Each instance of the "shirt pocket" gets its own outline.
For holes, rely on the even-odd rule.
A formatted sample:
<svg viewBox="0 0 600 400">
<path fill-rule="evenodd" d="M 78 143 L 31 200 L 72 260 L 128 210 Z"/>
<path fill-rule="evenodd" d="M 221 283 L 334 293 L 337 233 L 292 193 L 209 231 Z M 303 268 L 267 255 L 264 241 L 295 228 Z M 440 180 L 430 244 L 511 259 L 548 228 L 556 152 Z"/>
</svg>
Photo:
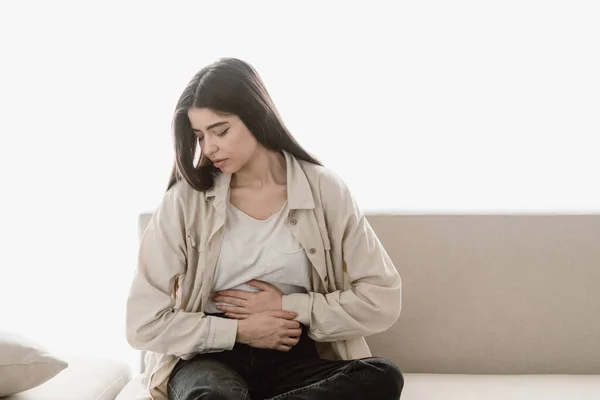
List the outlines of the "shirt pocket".
<svg viewBox="0 0 600 400">
<path fill-rule="evenodd" d="M 194 251 L 199 253 L 204 251 L 206 246 L 206 232 L 195 226 L 189 227 L 186 233 L 186 237 L 188 252 Z"/>
<path fill-rule="evenodd" d="M 305 251 L 301 244 L 296 238 L 290 234 L 288 235 L 276 235 L 267 242 L 264 248 L 269 259 L 275 259 L 280 258 L 284 259 L 289 258 L 296 258 L 302 256 L 303 252 Z"/>
<path fill-rule="evenodd" d="M 310 262 L 303 247 L 299 244 L 288 246 L 280 244 L 271 244 L 266 248 L 267 260 L 267 267 L 264 272 L 264 277 L 272 282 L 281 283 L 303 287 L 310 287 Z"/>
<path fill-rule="evenodd" d="M 283 255 L 281 256 L 290 255 L 294 255 L 304 251 L 304 248 L 299 244 L 286 245 L 280 244 L 271 244 L 267 246 L 267 250 L 271 253 L 275 255 Z"/>
<path fill-rule="evenodd" d="M 179 283 L 180 287 L 179 293 L 180 297 L 179 305 L 184 309 L 188 309 L 188 303 L 196 297 L 194 291 L 198 289 L 197 285 L 201 283 L 206 261 L 206 249 L 207 245 L 206 234 L 196 226 L 191 226 L 186 232 L 186 245 L 187 249 L 186 260 L 186 271 Z"/>
<path fill-rule="evenodd" d="M 285 270 L 289 268 L 298 268 L 305 264 L 308 260 L 304 248 L 299 245 L 288 247 L 275 245 L 271 245 L 266 247 L 267 266 L 269 270 Z"/>
</svg>

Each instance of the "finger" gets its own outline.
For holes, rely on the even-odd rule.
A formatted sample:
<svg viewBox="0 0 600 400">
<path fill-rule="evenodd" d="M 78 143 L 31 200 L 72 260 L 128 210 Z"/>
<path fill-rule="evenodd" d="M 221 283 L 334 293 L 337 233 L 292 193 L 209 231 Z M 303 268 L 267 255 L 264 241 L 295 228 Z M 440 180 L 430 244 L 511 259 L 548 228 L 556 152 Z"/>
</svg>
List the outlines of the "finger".
<svg viewBox="0 0 600 400">
<path fill-rule="evenodd" d="M 277 311 L 273 311 L 269 312 L 270 315 L 275 317 L 280 318 L 291 320 L 292 320 L 297 317 L 297 314 L 292 312 L 281 310 L 275 310 Z"/>
<path fill-rule="evenodd" d="M 287 337 L 282 340 L 282 344 L 289 346 L 294 346 L 299 342 L 299 338 L 297 337 Z"/>
<path fill-rule="evenodd" d="M 285 335 L 289 337 L 292 337 L 301 336 L 302 332 L 302 330 L 300 329 L 289 329 L 285 331 Z"/>
<path fill-rule="evenodd" d="M 216 308 L 221 311 L 224 312 L 229 312 L 241 314 L 249 314 L 249 313 L 245 308 L 241 307 L 233 306 L 221 305 L 217 305 Z"/>
<path fill-rule="evenodd" d="M 284 327 L 290 329 L 297 329 L 301 328 L 300 323 L 296 321 L 292 320 L 285 320 L 283 324 Z"/>
<path fill-rule="evenodd" d="M 289 352 L 292 346 L 289 346 L 284 344 L 280 344 L 274 349 L 284 352 Z"/>
<path fill-rule="evenodd" d="M 263 281 L 256 280 L 252 280 L 252 281 L 247 282 L 247 284 L 263 291 L 269 291 L 273 292 L 274 291 L 278 291 L 278 290 L 275 286 L 270 284 Z"/>
<path fill-rule="evenodd" d="M 218 297 L 225 296 L 227 296 L 245 300 L 247 300 L 249 296 L 252 294 L 246 291 L 245 291 L 230 289 L 231 290 L 218 291 L 217 294 Z"/>
<path fill-rule="evenodd" d="M 235 297 L 225 296 L 218 296 L 214 298 L 214 301 L 222 303 L 226 303 L 230 305 L 240 306 L 241 307 L 245 306 L 247 302 L 246 300 Z"/>
<path fill-rule="evenodd" d="M 227 312 L 225 315 L 226 317 L 234 319 L 239 319 L 239 320 L 248 318 L 251 315 L 246 314 L 242 314 L 238 313 Z"/>
</svg>

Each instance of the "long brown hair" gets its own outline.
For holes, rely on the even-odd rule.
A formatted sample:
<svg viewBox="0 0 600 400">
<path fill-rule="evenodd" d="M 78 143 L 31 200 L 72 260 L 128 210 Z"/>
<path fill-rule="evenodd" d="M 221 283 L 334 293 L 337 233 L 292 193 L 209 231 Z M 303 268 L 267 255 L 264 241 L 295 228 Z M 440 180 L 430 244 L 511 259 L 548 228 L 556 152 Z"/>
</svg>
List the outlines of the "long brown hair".
<svg viewBox="0 0 600 400">
<path fill-rule="evenodd" d="M 249 63 L 233 58 L 222 58 L 200 70 L 189 82 L 178 101 L 172 124 L 175 155 L 173 170 L 168 184 L 167 191 L 179 180 L 183 178 L 194 188 L 199 191 L 205 191 L 213 187 L 215 174 L 221 173 L 203 153 L 196 162 L 200 147 L 197 137 L 192 130 L 187 111 L 191 108 L 208 108 L 218 113 L 237 115 L 261 145 L 268 149 L 276 151 L 286 150 L 297 158 L 319 165 L 323 165 L 299 145 L 285 126 L 260 76 Z"/>
</svg>

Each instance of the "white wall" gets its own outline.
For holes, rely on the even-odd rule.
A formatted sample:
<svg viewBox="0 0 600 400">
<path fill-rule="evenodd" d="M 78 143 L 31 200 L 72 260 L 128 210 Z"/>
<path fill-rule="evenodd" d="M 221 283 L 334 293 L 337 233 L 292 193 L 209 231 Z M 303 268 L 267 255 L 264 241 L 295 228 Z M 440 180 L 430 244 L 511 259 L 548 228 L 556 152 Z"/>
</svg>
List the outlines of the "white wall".
<svg viewBox="0 0 600 400">
<path fill-rule="evenodd" d="M 134 359 L 124 338 L 124 304 L 136 258 L 136 214 L 155 208 L 161 198 L 171 166 L 170 118 L 178 97 L 193 73 L 220 56 L 235 56 L 251 62 L 263 77 L 287 125 L 303 145 L 346 179 L 364 210 L 394 210 L 400 212 L 600 212 L 598 137 L 600 130 L 600 8 L 595 1 L 520 1 L 414 1 L 392 6 L 395 2 L 302 2 L 135 2 L 45 2 L 9 1 L 0 3 L 0 169 L 2 188 L 0 215 L 0 309 L 2 327 L 30 334 L 57 352 L 81 352 Z"/>
</svg>

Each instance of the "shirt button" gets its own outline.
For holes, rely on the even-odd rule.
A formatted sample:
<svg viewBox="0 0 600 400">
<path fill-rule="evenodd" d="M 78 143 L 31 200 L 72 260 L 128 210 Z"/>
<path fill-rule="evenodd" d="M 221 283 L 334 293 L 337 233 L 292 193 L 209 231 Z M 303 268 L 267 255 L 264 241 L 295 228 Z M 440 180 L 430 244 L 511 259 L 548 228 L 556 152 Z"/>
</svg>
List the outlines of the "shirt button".
<svg viewBox="0 0 600 400">
<path fill-rule="evenodd" d="M 316 252 L 317 252 L 315 248 L 312 248 L 309 250 L 311 254 L 316 254 Z"/>
<path fill-rule="evenodd" d="M 291 225 L 295 225 L 297 224 L 297 220 L 295 219 L 291 219 L 290 221 Z"/>
</svg>

